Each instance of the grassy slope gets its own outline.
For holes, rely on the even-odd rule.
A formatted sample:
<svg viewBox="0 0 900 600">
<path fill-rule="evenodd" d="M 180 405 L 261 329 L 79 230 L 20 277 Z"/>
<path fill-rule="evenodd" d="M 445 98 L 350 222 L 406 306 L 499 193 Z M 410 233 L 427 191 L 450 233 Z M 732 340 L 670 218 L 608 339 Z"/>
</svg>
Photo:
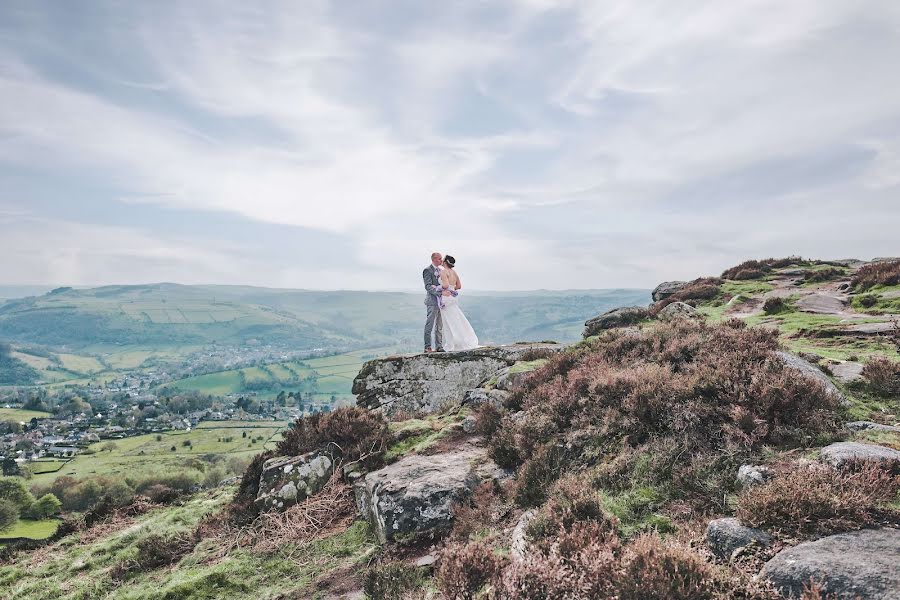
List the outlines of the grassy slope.
<svg viewBox="0 0 900 600">
<path fill-rule="evenodd" d="M 50 597 L 65 600 L 88 598 L 159 600 L 182 600 L 242 597 L 273 599 L 292 591 L 292 597 L 322 598 L 315 590 L 315 583 L 324 574 L 344 568 L 351 570 L 361 567 L 376 548 L 374 538 L 364 523 L 357 523 L 347 529 L 303 546 L 289 546 L 276 555 L 255 554 L 245 550 L 233 551 L 223 559 L 214 558 L 220 541 L 204 540 L 174 567 L 135 573 L 121 581 L 112 580 L 109 572 L 115 565 L 136 555 L 138 542 L 152 533 L 166 535 L 190 532 L 204 516 L 220 509 L 230 499 L 233 489 L 227 488 L 198 494 L 181 506 L 155 510 L 118 529 L 89 542 L 79 544 L 77 536 L 69 536 L 45 552 L 24 558 L 15 564 L 0 567 L 0 596 L 25 600 L 43 600 Z"/>
<path fill-rule="evenodd" d="M 51 536 L 58 528 L 60 521 L 56 519 L 50 519 L 37 521 L 33 520 L 21 519 L 10 529 L 0 533 L 0 540 L 21 537 L 41 540 Z"/>
<path fill-rule="evenodd" d="M 33 418 L 46 418 L 52 416 L 48 413 L 14 408 L 0 408 L 0 421 L 29 421 Z"/>
</svg>

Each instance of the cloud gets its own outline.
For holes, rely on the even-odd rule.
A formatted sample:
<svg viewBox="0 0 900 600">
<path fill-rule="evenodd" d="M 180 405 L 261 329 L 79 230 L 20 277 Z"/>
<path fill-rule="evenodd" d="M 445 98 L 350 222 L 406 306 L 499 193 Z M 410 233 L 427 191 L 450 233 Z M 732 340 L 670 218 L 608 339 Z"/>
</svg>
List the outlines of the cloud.
<svg viewBox="0 0 900 600">
<path fill-rule="evenodd" d="M 890 57 L 900 56 L 900 9 L 888 0 L 861 5 L 841 1 L 640 3 L 519 2 L 383 6 L 314 1 L 263 9 L 252 4 L 172 3 L 93 5 L 88 14 L 49 12 L 36 5 L 0 10 L 0 110 L 0 169 L 26 181 L 61 180 L 72 190 L 23 217 L 24 197 L 0 192 L 0 221 L 49 240 L 29 218 L 42 219 L 53 232 L 68 226 L 108 240 L 103 248 L 20 258 L 40 273 L 67 281 L 102 272 L 113 281 L 131 277 L 128 261 L 174 265 L 144 272 L 172 275 L 182 266 L 202 278 L 308 287 L 413 287 L 418 263 L 434 248 L 452 250 L 468 270 L 468 283 L 483 288 L 650 286 L 658 279 L 711 273 L 747 257 L 791 252 L 818 256 L 890 254 L 891 233 L 900 229 L 900 213 L 889 200 L 895 192 L 900 122 L 900 84 Z M 286 236 L 319 240 L 318 231 L 338 250 L 322 268 L 279 252 Z M 248 231 L 266 232 L 252 251 L 214 230 L 220 214 L 244 219 Z M 156 229 L 174 210 L 193 220 L 204 243 Z M 135 252 L 134 238 L 157 254 Z M 189 267 L 179 258 L 197 256 Z"/>
</svg>

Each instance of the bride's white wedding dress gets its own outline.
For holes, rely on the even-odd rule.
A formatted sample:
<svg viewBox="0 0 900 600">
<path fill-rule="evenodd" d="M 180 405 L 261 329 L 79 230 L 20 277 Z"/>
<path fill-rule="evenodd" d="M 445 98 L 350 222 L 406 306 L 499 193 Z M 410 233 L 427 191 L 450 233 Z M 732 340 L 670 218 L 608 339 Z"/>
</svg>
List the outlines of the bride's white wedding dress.
<svg viewBox="0 0 900 600">
<path fill-rule="evenodd" d="M 455 351 L 472 349 L 478 347 L 478 338 L 466 317 L 460 308 L 457 296 L 448 296 L 443 298 L 443 306 L 441 310 L 441 315 L 443 331 L 443 348 L 448 351 Z M 455 291 L 455 286 L 450 285 L 450 289 Z"/>
</svg>

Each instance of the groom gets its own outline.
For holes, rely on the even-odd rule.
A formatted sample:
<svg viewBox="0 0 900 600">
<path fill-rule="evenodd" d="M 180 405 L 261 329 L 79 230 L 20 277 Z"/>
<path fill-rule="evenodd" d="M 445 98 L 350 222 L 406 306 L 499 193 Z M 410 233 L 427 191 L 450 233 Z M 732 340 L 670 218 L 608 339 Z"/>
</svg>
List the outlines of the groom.
<svg viewBox="0 0 900 600">
<path fill-rule="evenodd" d="M 431 255 L 431 264 L 423 270 L 423 278 L 426 295 L 425 303 L 426 307 L 426 320 L 424 332 L 424 340 L 425 352 L 433 352 L 432 339 L 432 334 L 434 334 L 435 347 L 437 352 L 444 352 L 442 334 L 442 323 L 439 305 L 439 299 L 443 294 L 441 290 L 440 267 L 443 262 L 443 256 L 436 252 Z"/>
</svg>

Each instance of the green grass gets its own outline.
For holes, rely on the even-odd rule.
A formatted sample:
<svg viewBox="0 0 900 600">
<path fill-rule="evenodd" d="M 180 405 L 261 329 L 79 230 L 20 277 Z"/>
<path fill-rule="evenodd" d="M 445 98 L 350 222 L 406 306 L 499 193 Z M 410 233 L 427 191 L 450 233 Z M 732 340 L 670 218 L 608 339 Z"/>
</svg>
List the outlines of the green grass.
<svg viewBox="0 0 900 600">
<path fill-rule="evenodd" d="M 137 519 L 135 523 L 86 543 L 79 544 L 74 536 L 66 538 L 38 559 L 26 556 L 14 564 L 0 566 L 0 596 L 25 600 L 106 598 L 112 600 L 195 600 L 219 598 L 320 598 L 324 595 L 316 590 L 316 582 L 324 576 L 339 570 L 355 571 L 363 568 L 378 546 L 366 522 L 356 522 L 348 528 L 303 545 L 289 544 L 272 554 L 263 554 L 241 549 L 230 552 L 220 559 L 212 558 L 222 543 L 216 539 L 202 540 L 192 551 L 171 567 L 135 572 L 119 582 L 110 577 L 111 567 L 136 556 L 138 543 L 151 534 L 168 535 L 191 532 L 204 516 L 221 509 L 230 498 L 232 490 L 221 489 L 195 495 L 183 505 L 155 510 Z"/>
<path fill-rule="evenodd" d="M 49 473 L 54 473 L 60 470 L 69 461 L 65 460 L 40 460 L 27 463 L 27 466 L 34 475 Z"/>
<path fill-rule="evenodd" d="M 530 361 L 517 361 L 510 369 L 510 374 L 514 374 L 530 372 L 536 370 L 547 363 L 548 359 L 537 359 Z"/>
<path fill-rule="evenodd" d="M 11 529 L 0 532 L 0 540 L 16 538 L 27 538 L 39 540 L 47 538 L 54 534 L 59 526 L 60 520 L 56 519 L 51 519 L 35 521 L 36 520 L 19 519 Z"/>
<path fill-rule="evenodd" d="M 191 461 L 206 454 L 247 457 L 255 455 L 285 427 L 283 422 L 265 421 L 232 422 L 222 426 L 209 425 L 186 432 L 169 432 L 137 436 L 114 441 L 116 448 L 111 451 L 101 450 L 106 441 L 92 444 L 89 448 L 94 454 L 79 454 L 56 472 L 37 474 L 31 479 L 35 483 L 46 484 L 62 474 L 78 478 L 94 475 L 137 477 L 190 468 Z M 263 440 L 252 443 L 253 439 L 261 436 Z M 191 446 L 185 446 L 184 441 L 191 441 Z M 245 431 L 248 437 L 241 436 Z"/>
<path fill-rule="evenodd" d="M 8 421 L 27 422 L 34 418 L 47 418 L 52 415 L 49 413 L 13 408 L 0 408 L 0 421 Z"/>
<path fill-rule="evenodd" d="M 774 289 L 772 284 L 757 280 L 735 281 L 726 279 L 720 287 L 720 293 L 722 296 L 727 295 L 732 297 L 737 295 L 752 296 L 764 294 Z"/>
</svg>

